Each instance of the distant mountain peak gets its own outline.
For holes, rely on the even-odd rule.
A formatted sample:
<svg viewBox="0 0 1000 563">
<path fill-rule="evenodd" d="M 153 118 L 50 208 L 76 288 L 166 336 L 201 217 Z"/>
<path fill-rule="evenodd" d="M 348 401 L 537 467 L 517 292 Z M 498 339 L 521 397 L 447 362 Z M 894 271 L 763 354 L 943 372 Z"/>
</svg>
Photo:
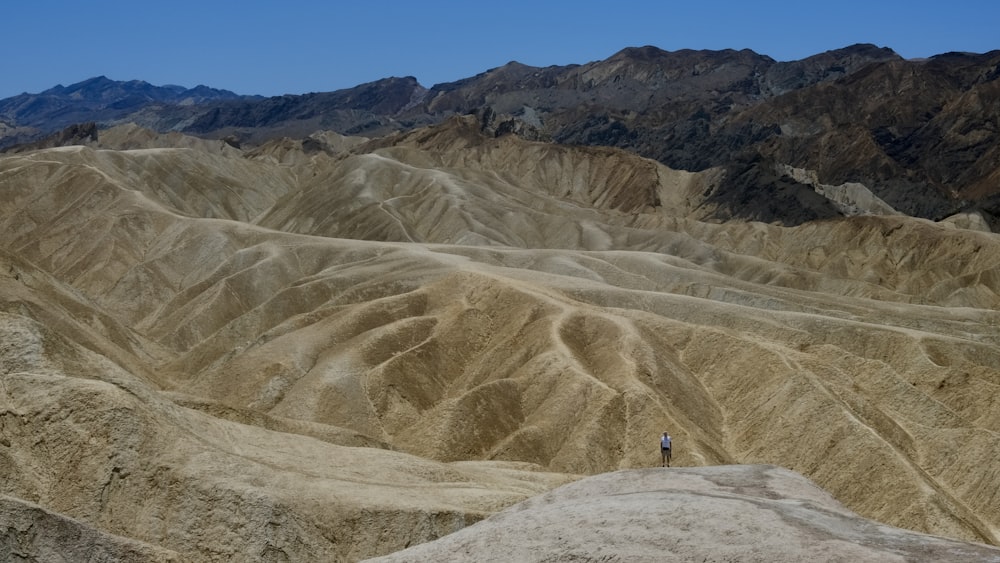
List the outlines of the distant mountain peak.
<svg viewBox="0 0 1000 563">
<path fill-rule="evenodd" d="M 230 91 L 201 85 L 190 88 L 174 84 L 156 86 L 144 80 L 134 79 L 123 81 L 114 80 L 103 75 L 93 77 L 65 86 L 61 84 L 37 94 L 39 96 L 62 96 L 75 93 L 79 93 L 85 98 L 93 101 L 99 98 L 103 100 L 120 98 L 139 92 L 147 94 L 153 99 L 160 101 L 173 101 L 172 98 L 188 98 L 194 93 L 209 99 L 237 98 L 242 96 Z"/>
<path fill-rule="evenodd" d="M 669 52 L 654 46 L 648 45 L 639 47 L 627 47 L 612 55 L 611 59 L 623 58 L 642 59 L 655 59 L 669 54 Z"/>
<path fill-rule="evenodd" d="M 827 53 L 841 54 L 845 53 L 866 54 L 871 56 L 900 57 L 894 50 L 888 47 L 880 47 L 871 43 L 856 43 L 845 47 L 828 51 Z"/>
<path fill-rule="evenodd" d="M 774 60 L 769 57 L 758 53 L 750 49 L 722 49 L 718 50 L 708 49 L 682 49 L 671 51 L 664 50 L 654 46 L 647 45 L 640 47 L 627 47 L 609 57 L 608 61 L 613 61 L 626 59 L 636 61 L 649 61 L 696 58 L 707 59 L 752 58 Z"/>
</svg>

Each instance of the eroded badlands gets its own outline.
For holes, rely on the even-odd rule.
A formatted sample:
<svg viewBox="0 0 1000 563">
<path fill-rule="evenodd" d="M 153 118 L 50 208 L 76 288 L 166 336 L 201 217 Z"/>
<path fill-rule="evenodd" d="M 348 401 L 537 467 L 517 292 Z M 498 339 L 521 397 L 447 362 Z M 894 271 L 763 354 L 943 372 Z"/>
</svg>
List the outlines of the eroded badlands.
<svg viewBox="0 0 1000 563">
<path fill-rule="evenodd" d="M 574 148 L 478 135 L 473 123 L 457 120 L 435 128 L 372 142 L 326 135 L 327 152 L 306 152 L 299 143 L 284 140 L 249 151 L 178 136 L 158 137 L 127 127 L 106 132 L 96 146 L 52 149 L 0 157 L 0 432 L 0 484 L 10 553 L 47 553 L 41 538 L 24 536 L 24 519 L 43 520 L 66 532 L 51 545 L 116 545 L 100 553 L 130 553 L 134 561 L 174 556 L 182 560 L 355 560 L 391 553 L 456 531 L 514 504 L 588 475 L 658 466 L 657 436 L 670 430 L 683 479 L 703 479 L 686 468 L 765 463 L 805 475 L 849 510 L 887 525 L 968 542 L 1000 544 L 1000 312 L 1000 240 L 971 216 L 935 223 L 897 215 L 848 217 L 787 228 L 757 222 L 706 223 L 709 194 L 722 172 L 685 173 L 612 149 Z M 650 472 L 601 475 L 625 481 Z"/>
</svg>

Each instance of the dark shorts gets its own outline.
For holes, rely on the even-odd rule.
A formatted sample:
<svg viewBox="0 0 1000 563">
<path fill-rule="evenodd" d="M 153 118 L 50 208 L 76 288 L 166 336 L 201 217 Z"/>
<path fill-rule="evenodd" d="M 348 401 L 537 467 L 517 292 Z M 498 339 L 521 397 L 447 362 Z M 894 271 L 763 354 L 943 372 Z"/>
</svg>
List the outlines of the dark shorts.
<svg viewBox="0 0 1000 563">
<path fill-rule="evenodd" d="M 665 453 L 669 454 L 671 449 L 669 448 L 663 447 L 665 448 L 661 448 L 661 450 L 664 454 Z"/>
</svg>

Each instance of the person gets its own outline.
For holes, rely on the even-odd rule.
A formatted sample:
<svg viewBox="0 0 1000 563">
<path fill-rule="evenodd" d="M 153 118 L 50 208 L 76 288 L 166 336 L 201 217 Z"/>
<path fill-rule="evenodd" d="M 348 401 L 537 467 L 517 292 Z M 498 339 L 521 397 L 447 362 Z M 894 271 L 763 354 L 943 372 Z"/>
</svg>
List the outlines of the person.
<svg viewBox="0 0 1000 563">
<path fill-rule="evenodd" d="M 665 431 L 660 439 L 661 447 L 661 453 L 662 465 L 660 466 L 670 467 L 671 455 L 671 443 L 672 441 L 670 435 Z"/>
</svg>

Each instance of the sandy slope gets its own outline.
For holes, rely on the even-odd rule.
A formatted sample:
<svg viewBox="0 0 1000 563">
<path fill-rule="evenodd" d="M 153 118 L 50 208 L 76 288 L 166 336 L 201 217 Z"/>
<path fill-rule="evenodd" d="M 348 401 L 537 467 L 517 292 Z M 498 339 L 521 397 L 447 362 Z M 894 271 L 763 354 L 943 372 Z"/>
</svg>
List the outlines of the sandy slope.
<svg viewBox="0 0 1000 563">
<path fill-rule="evenodd" d="M 623 154 L 480 137 L 460 127 L 356 147 L 353 153 L 294 156 L 295 146 L 272 147 L 274 158 L 200 146 L 146 150 L 57 149 L 0 158 L 0 190 L 3 412 L 0 491 L 108 532 L 131 537 L 196 558 L 314 556 L 348 560 L 381 554 L 443 534 L 578 475 L 657 465 L 656 437 L 667 428 L 676 436 L 679 466 L 766 462 L 803 473 L 859 515 L 913 530 L 975 541 L 999 543 L 1000 366 L 997 235 L 902 217 L 863 217 L 784 228 L 754 223 L 710 224 L 698 221 L 701 189 L 714 179 L 681 174 Z"/>
</svg>

